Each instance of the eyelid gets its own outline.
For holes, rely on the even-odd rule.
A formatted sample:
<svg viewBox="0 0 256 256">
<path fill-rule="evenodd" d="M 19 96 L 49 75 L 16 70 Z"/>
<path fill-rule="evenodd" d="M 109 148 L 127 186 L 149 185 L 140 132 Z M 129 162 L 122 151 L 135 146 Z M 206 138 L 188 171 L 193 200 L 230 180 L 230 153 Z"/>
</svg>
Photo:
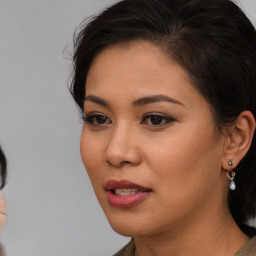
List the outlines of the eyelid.
<svg viewBox="0 0 256 256">
<path fill-rule="evenodd" d="M 100 112 L 90 112 L 86 114 L 84 111 L 82 118 L 85 119 L 88 117 L 93 116 L 103 116 L 108 117 L 106 115 Z"/>
<path fill-rule="evenodd" d="M 142 118 L 153 116 L 156 116 L 168 119 L 175 120 L 176 120 L 176 119 L 166 114 L 164 114 L 157 112 L 147 112 L 149 113 L 145 113 Z"/>
</svg>

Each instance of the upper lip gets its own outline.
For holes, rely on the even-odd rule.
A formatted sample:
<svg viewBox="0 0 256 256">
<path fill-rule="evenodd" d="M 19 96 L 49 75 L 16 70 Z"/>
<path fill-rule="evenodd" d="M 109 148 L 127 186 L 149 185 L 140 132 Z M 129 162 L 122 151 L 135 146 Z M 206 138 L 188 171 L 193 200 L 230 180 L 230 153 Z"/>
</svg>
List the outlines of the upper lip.
<svg viewBox="0 0 256 256">
<path fill-rule="evenodd" d="M 118 181 L 116 180 L 108 180 L 104 186 L 106 190 L 121 189 L 127 189 L 131 188 L 136 189 L 143 191 L 153 191 L 149 188 L 145 187 L 142 186 L 127 180 L 122 180 Z"/>
</svg>

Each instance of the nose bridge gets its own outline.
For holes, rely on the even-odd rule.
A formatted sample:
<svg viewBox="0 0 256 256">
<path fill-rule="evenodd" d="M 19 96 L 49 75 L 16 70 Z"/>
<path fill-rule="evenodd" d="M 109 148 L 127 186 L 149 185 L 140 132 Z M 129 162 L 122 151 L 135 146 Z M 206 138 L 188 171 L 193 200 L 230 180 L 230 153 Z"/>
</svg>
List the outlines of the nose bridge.
<svg viewBox="0 0 256 256">
<path fill-rule="evenodd" d="M 140 159 L 138 149 L 138 145 L 136 145 L 136 135 L 134 134 L 134 130 L 127 120 L 126 122 L 122 122 L 113 127 L 112 136 L 111 135 L 106 150 L 106 160 L 112 165 L 116 166 L 120 166 L 124 164 L 125 163 L 129 163 L 133 165 L 137 165 L 139 163 Z"/>
</svg>

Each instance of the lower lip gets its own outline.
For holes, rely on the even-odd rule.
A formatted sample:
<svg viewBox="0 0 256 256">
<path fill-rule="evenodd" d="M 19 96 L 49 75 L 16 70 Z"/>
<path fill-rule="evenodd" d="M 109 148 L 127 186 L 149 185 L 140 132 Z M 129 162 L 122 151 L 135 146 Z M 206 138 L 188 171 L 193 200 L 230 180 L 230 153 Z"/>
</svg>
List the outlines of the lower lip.
<svg viewBox="0 0 256 256">
<path fill-rule="evenodd" d="M 121 196 L 113 194 L 111 191 L 107 191 L 107 195 L 108 199 L 109 202 L 112 206 L 121 208 L 134 206 L 135 205 L 139 203 L 143 200 L 148 197 L 151 192 L 142 192 L 130 195 L 125 196 Z"/>
</svg>

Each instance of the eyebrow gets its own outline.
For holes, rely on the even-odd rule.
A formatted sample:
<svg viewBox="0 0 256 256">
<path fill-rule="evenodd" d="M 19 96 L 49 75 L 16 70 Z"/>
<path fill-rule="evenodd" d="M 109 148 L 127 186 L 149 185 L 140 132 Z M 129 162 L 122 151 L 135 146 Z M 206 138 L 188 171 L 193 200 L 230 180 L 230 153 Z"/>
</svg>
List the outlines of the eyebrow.
<svg viewBox="0 0 256 256">
<path fill-rule="evenodd" d="M 157 102 L 168 102 L 184 106 L 184 104 L 177 100 L 168 96 L 164 95 L 154 95 L 152 96 L 144 97 L 134 101 L 133 104 L 133 106 L 141 106 Z"/>
<path fill-rule="evenodd" d="M 145 97 L 133 101 L 132 105 L 136 107 L 158 102 L 168 102 L 184 106 L 184 104 L 177 100 L 168 96 L 164 95 L 155 95 L 151 96 Z M 101 105 L 105 107 L 109 107 L 110 105 L 107 101 L 103 99 L 93 95 L 89 95 L 85 97 L 84 102 L 87 101 L 91 101 L 97 104 Z"/>
<path fill-rule="evenodd" d="M 92 95 L 89 95 L 85 97 L 84 102 L 87 101 L 91 101 L 100 105 L 105 106 L 103 107 L 108 107 L 109 105 L 110 104 L 106 101 L 96 96 Z"/>
</svg>

